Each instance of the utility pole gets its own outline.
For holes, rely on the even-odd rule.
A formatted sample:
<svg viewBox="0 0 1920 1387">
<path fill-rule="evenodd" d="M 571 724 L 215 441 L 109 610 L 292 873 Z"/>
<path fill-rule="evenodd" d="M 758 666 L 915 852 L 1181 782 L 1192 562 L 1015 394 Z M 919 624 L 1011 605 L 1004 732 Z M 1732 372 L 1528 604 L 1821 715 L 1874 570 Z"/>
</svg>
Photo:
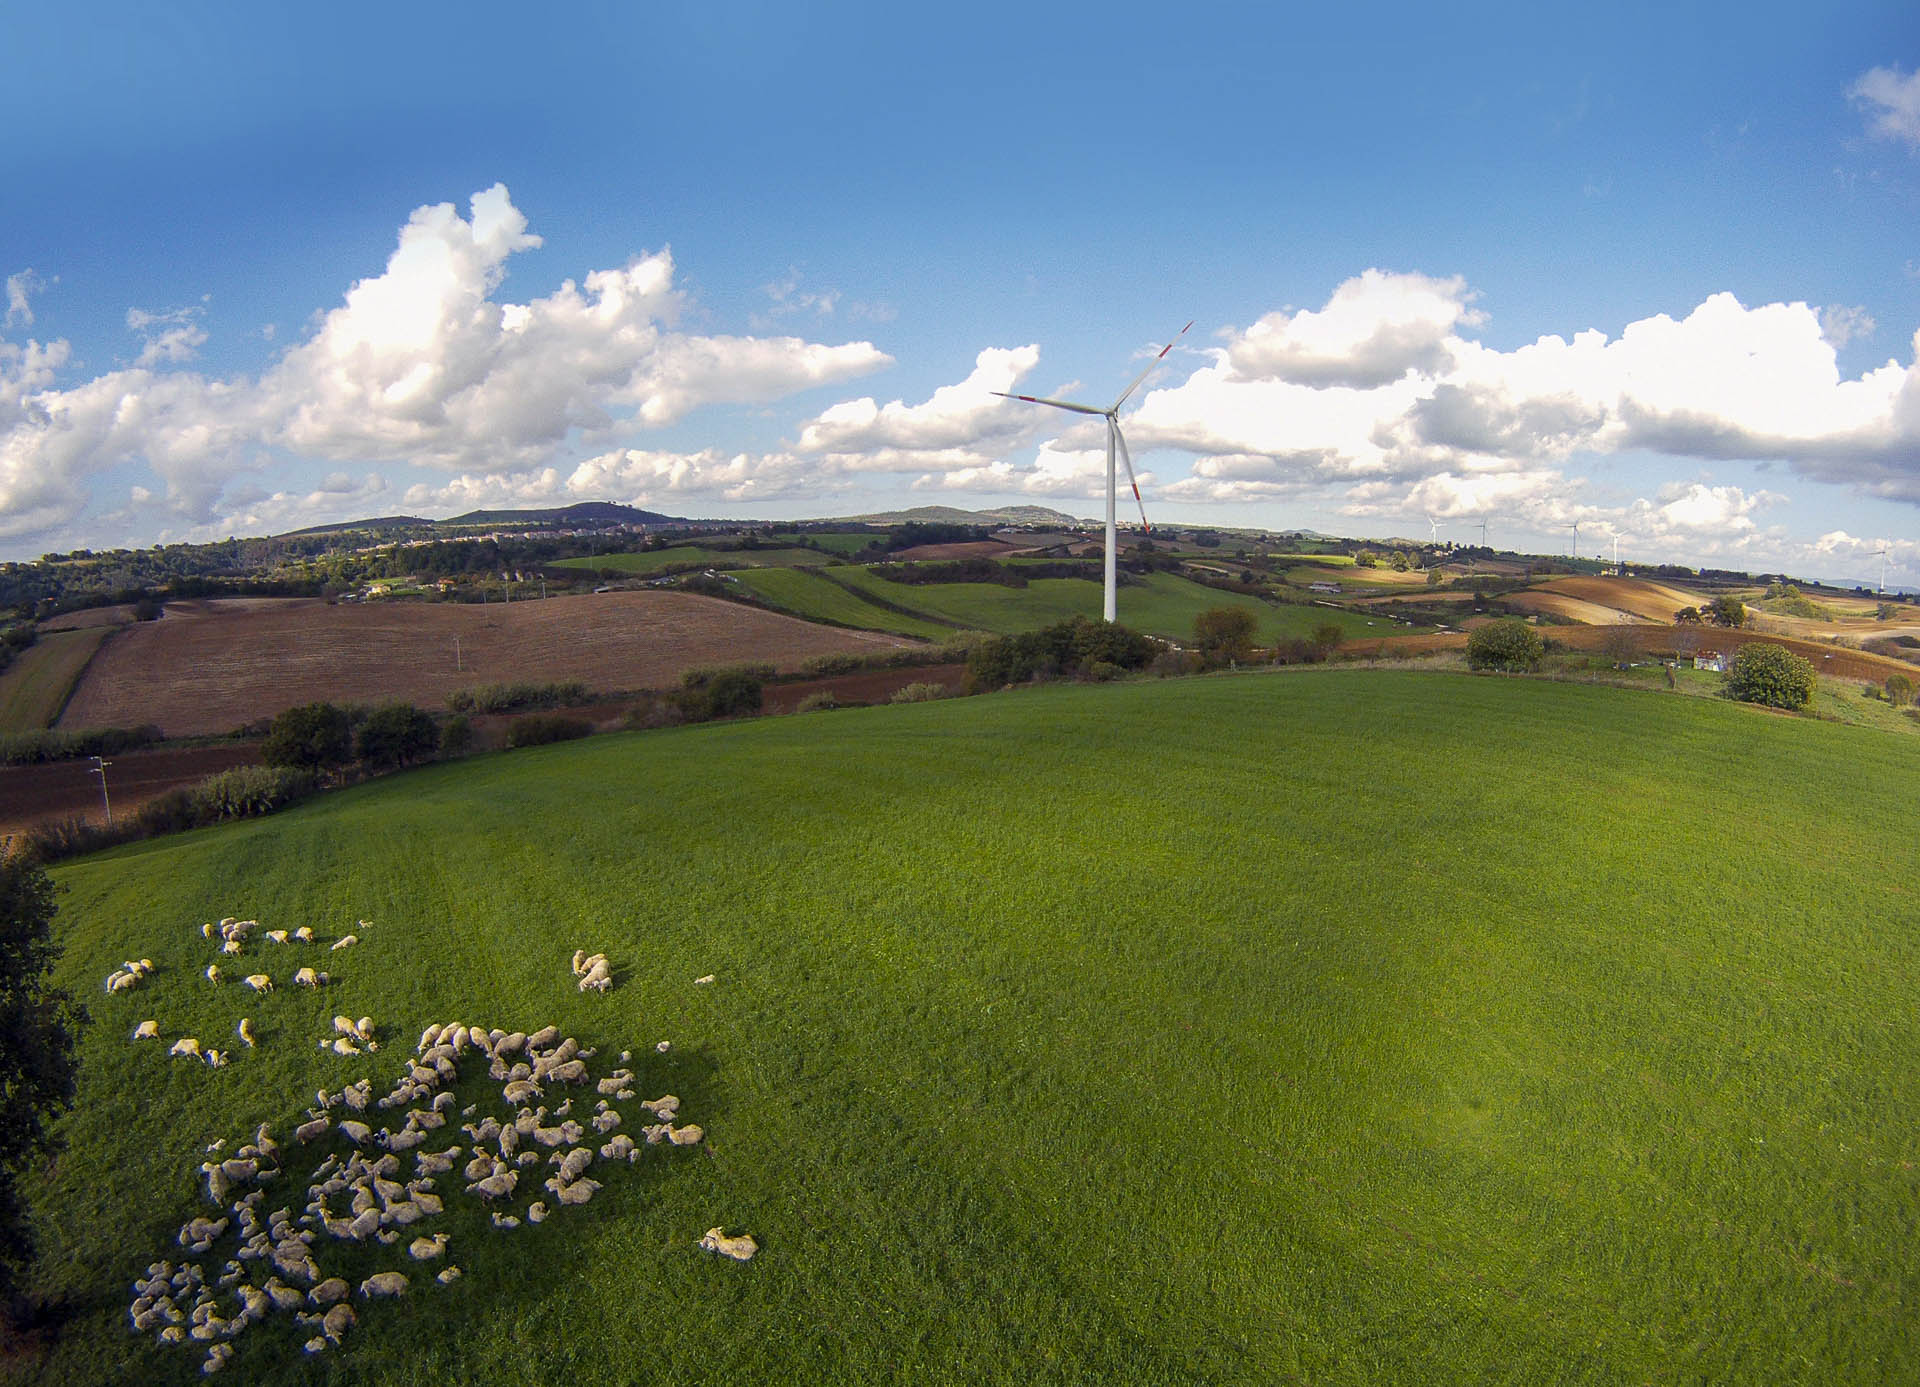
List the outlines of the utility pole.
<svg viewBox="0 0 1920 1387">
<path fill-rule="evenodd" d="M 107 782 L 106 771 L 113 763 L 97 755 L 90 758 L 92 762 L 91 773 L 99 776 L 107 827 L 111 829 L 113 823 Z"/>
<path fill-rule="evenodd" d="M 456 652 L 456 670 L 459 671 L 463 670 L 461 651 L 460 638 L 456 633 L 453 638 Z"/>
</svg>

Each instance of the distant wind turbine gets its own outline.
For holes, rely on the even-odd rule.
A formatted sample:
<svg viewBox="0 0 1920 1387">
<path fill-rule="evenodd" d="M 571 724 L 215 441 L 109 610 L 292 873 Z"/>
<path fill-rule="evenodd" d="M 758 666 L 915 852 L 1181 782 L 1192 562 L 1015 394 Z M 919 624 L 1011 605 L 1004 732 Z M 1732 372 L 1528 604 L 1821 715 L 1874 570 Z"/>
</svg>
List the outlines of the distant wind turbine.
<svg viewBox="0 0 1920 1387">
<path fill-rule="evenodd" d="M 1429 520 L 1430 528 L 1430 546 L 1437 547 L 1438 542 L 1437 537 L 1437 522 L 1433 516 L 1429 514 L 1425 517 Z"/>
<path fill-rule="evenodd" d="M 1110 624 L 1117 621 L 1116 587 L 1117 583 L 1116 553 L 1117 549 L 1116 502 L 1117 480 L 1115 466 L 1116 452 L 1125 465 L 1145 530 L 1150 530 L 1129 455 L 1118 421 L 1118 412 L 1131 395 L 1193 325 L 1191 320 L 1155 357 L 1152 363 L 1133 380 L 1111 406 L 1105 409 L 1080 403 L 1004 392 L 991 392 L 999 396 L 1104 418 L 1107 424 L 1107 489 L 1106 504 L 1103 619 Z"/>
<path fill-rule="evenodd" d="M 1488 547 L 1488 520 L 1484 515 L 1479 524 L 1482 536 L 1482 548 Z"/>
<path fill-rule="evenodd" d="M 1577 522 L 1569 522 L 1569 526 L 1572 532 L 1572 538 L 1573 542 L 1572 551 L 1572 557 L 1577 560 L 1578 556 L 1578 527 Z"/>
<path fill-rule="evenodd" d="M 1874 556 L 1880 557 L 1882 561 L 1879 585 L 1877 591 L 1880 595 L 1884 595 L 1888 551 L 1884 546 L 1881 550 L 1873 551 Z"/>
</svg>

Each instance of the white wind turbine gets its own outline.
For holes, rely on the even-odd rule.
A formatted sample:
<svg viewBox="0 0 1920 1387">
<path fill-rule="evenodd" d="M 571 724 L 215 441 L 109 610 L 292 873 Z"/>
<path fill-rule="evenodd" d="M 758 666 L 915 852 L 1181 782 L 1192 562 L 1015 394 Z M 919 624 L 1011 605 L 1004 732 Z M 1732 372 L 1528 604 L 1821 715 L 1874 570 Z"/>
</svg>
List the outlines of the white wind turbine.
<svg viewBox="0 0 1920 1387">
<path fill-rule="evenodd" d="M 1877 594 L 1883 596 L 1885 592 L 1885 583 L 1888 549 L 1884 547 L 1877 551 L 1873 551 L 1873 556 L 1881 557 L 1881 571 Z"/>
<path fill-rule="evenodd" d="M 991 392 L 1004 397 L 1104 418 L 1107 424 L 1107 487 L 1106 502 L 1103 619 L 1110 624 L 1116 622 L 1117 550 L 1116 504 L 1117 478 L 1115 464 L 1116 454 L 1124 462 L 1145 529 L 1150 530 L 1125 442 L 1118 421 L 1118 412 L 1131 395 L 1194 323 L 1190 321 L 1155 357 L 1152 363 L 1133 380 L 1111 406 L 1105 409 L 1080 403 L 1005 392 Z"/>
</svg>

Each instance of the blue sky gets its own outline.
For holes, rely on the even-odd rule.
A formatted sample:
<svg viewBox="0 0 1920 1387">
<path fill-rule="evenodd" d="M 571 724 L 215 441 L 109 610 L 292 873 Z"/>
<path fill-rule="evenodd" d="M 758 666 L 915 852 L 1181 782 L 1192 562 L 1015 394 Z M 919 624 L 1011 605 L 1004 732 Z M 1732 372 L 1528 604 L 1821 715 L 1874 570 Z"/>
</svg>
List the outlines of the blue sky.
<svg viewBox="0 0 1920 1387">
<path fill-rule="evenodd" d="M 1094 516 L 1105 479 L 1098 433 L 989 393 L 1075 391 L 1104 404 L 1188 318 L 1196 325 L 1139 394 L 1126 424 L 1154 518 L 1379 535 L 1429 532 L 1564 553 L 1577 521 L 1583 550 L 1848 579 L 1875 577 L 1888 547 L 1891 582 L 1920 583 L 1920 375 L 1920 16 L 1909 3 L 1559 7 L 1360 4 L 1321 7 L 887 6 L 354 6 L 284 16 L 237 5 L 9 8 L 10 80 L 1 91 L 0 555 L 275 531 L 357 515 L 613 498 L 689 515 L 820 516 L 908 505 L 1034 502 Z"/>
</svg>

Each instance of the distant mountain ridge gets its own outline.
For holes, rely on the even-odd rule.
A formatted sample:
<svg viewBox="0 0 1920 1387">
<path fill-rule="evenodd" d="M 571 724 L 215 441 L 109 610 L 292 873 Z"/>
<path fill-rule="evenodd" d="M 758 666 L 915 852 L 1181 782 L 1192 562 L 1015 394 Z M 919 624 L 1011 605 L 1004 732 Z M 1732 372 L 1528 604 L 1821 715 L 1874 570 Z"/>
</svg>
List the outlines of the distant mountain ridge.
<svg viewBox="0 0 1920 1387">
<path fill-rule="evenodd" d="M 567 527 L 620 525 L 653 525 L 681 523 L 680 519 L 618 503 L 582 502 L 556 508 L 477 510 L 441 520 L 407 515 L 360 519 L 310 527 L 286 533 L 290 536 L 315 535 L 360 530 L 403 529 L 492 525 L 513 525 Z"/>
<path fill-rule="evenodd" d="M 971 511 L 945 506 L 924 506 L 901 510 L 852 516 L 831 517 L 830 522 L 895 525 L 913 522 L 979 525 L 984 522 L 1047 526 L 1078 526 L 1093 522 L 1042 506 L 1021 505 Z"/>
</svg>

